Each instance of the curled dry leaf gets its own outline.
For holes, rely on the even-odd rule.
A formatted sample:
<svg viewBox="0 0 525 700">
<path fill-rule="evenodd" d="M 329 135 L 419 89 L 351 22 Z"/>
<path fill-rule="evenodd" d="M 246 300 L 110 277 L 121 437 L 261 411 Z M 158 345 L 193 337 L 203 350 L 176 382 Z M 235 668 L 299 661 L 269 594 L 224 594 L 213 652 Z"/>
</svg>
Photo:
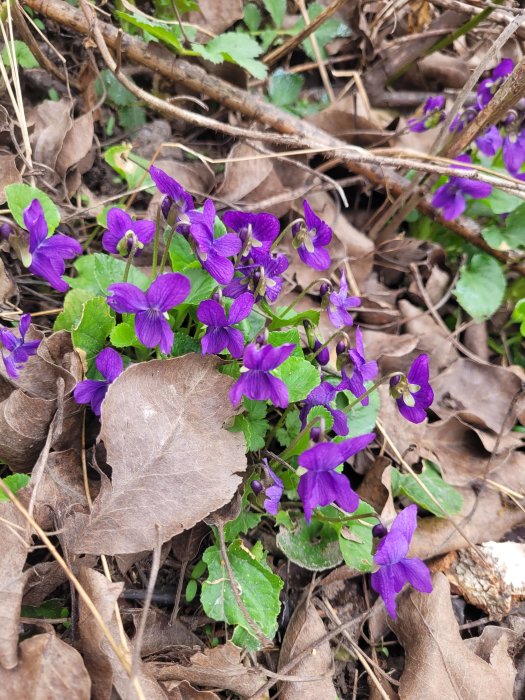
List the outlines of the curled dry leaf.
<svg viewBox="0 0 525 700">
<path fill-rule="evenodd" d="M 329 642 L 324 642 L 313 649 L 310 654 L 294 666 L 288 674 L 297 677 L 297 681 L 285 681 L 280 683 L 280 700 L 335 700 L 338 696 L 332 680 L 333 668 L 332 654 Z M 287 628 L 280 651 L 278 670 L 284 667 L 295 657 L 326 634 L 326 630 L 323 622 L 313 603 L 307 599 L 303 599 L 294 612 Z"/>
<path fill-rule="evenodd" d="M 5 267 L 3 260 L 0 257 L 0 308 L 4 306 L 6 301 L 16 294 L 17 290 L 17 287 L 9 271 Z"/>
<path fill-rule="evenodd" d="M 22 177 L 16 165 L 16 156 L 12 155 L 0 155 L 0 204 L 4 204 L 6 200 L 5 191 L 5 187 L 11 184 L 22 182 Z"/>
<path fill-rule="evenodd" d="M 191 22 L 204 27 L 215 34 L 220 34 L 237 21 L 243 17 L 243 4 L 242 0 L 199 0 L 199 10 L 190 12 L 190 20 Z"/>
<path fill-rule="evenodd" d="M 82 367 L 80 359 L 72 347 L 70 335 L 64 331 L 59 331 L 42 341 L 35 355 L 29 359 L 17 380 L 11 380 L 4 374 L 3 363 L 0 367 L 0 458 L 14 471 L 28 471 L 34 464 L 45 443 L 50 425 L 58 407 L 62 417 L 52 441 L 52 448 L 59 450 L 71 447 L 72 436 L 79 435 L 83 409 L 74 400 L 72 393 L 75 385 L 82 377 Z M 36 331 L 32 330 L 31 339 L 36 338 Z"/>
<path fill-rule="evenodd" d="M 419 338 L 418 347 L 418 353 L 428 353 L 430 361 L 431 378 L 441 372 L 457 359 L 458 354 L 448 337 L 449 334 L 440 327 L 429 314 L 405 300 L 400 300 L 399 307 L 407 331 Z"/>
<path fill-rule="evenodd" d="M 10 670 L 0 669 L 0 679 L 1 695 L 5 698 L 29 700 L 90 700 L 91 681 L 81 656 L 72 646 L 63 642 L 52 633 L 37 635 L 23 641 L 20 645 L 18 666 Z"/>
<path fill-rule="evenodd" d="M 220 700 L 219 696 L 211 691 L 201 691 L 197 690 L 186 681 L 180 682 L 169 682 L 163 685 L 169 694 L 169 700 Z"/>
<path fill-rule="evenodd" d="M 141 646 L 141 655 L 145 657 L 163 651 L 171 650 L 175 647 L 202 648 L 202 641 L 181 622 L 177 620 L 172 624 L 170 624 L 169 617 L 156 608 L 152 607 L 149 611 Z M 138 609 L 131 612 L 136 630 L 138 628 L 142 614 L 142 610 Z"/>
<path fill-rule="evenodd" d="M 398 619 L 390 624 L 405 649 L 405 668 L 400 681 L 399 694 L 403 700 L 478 700 L 483 696 L 495 700 L 509 700 L 512 696 L 515 671 L 508 655 L 499 653 L 488 662 L 476 655 L 462 639 L 452 607 L 448 582 L 443 573 L 433 576 L 434 591 L 429 595 L 407 588 L 398 600 Z"/>
<path fill-rule="evenodd" d="M 26 576 L 23 572 L 29 546 L 26 533 L 26 521 L 12 503 L 4 503 L 0 504 L 0 541 L 2 545 L 3 556 L 0 571 L 0 644 L 0 664 L 7 669 L 12 669 L 18 664 L 17 651 L 19 629 L 20 609 Z"/>
<path fill-rule="evenodd" d="M 243 697 L 248 697 L 256 693 L 265 683 L 267 678 L 261 671 L 243 664 L 241 657 L 242 650 L 231 642 L 194 654 L 189 660 L 189 665 L 166 663 L 152 663 L 145 665 L 152 670 L 153 674 L 158 681 L 186 680 L 191 683 L 200 686 L 229 690 Z"/>
<path fill-rule="evenodd" d="M 65 536 L 72 551 L 108 555 L 132 553 L 154 548 L 158 539 L 157 527 L 164 542 L 188 529 L 231 500 L 240 482 L 238 474 L 246 469 L 245 447 L 241 436 L 228 431 L 223 427 L 234 415 L 228 396 L 231 379 L 217 371 L 217 359 L 191 355 L 173 359 L 152 361 L 132 366 L 125 370 L 110 387 L 102 407 L 102 424 L 101 435 L 112 470 L 111 482 L 105 476 L 90 514 L 76 513 L 65 521 Z"/>
<path fill-rule="evenodd" d="M 93 683 L 92 700 L 111 700 L 113 686 L 120 697 L 125 698 L 132 697 L 129 676 L 84 602 L 81 598 L 79 602 L 78 629 L 82 654 Z M 112 583 L 103 574 L 83 566 L 80 571 L 79 579 L 116 641 L 120 641 L 119 629 L 114 616 L 115 604 L 123 588 L 123 583 Z M 167 696 L 148 671 L 146 666 L 140 662 L 137 671 L 137 677 L 145 698 L 149 700 L 167 700 Z"/>
</svg>

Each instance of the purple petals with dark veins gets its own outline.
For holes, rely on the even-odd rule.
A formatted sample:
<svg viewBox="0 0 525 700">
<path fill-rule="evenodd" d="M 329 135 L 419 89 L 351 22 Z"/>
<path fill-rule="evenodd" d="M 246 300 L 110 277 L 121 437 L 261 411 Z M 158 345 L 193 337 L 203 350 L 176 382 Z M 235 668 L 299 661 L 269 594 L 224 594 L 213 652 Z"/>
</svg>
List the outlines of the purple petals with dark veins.
<svg viewBox="0 0 525 700">
<path fill-rule="evenodd" d="M 289 262 L 286 256 L 282 254 L 271 254 L 257 263 L 240 266 L 236 269 L 241 275 L 241 277 L 235 277 L 223 290 L 224 295 L 228 297 L 235 298 L 249 290 L 254 294 L 256 302 L 264 298 L 270 303 L 274 303 L 277 299 L 281 291 L 283 283 L 282 273 L 284 273 L 289 266 Z"/>
<path fill-rule="evenodd" d="M 339 292 L 334 291 L 330 293 L 327 309 L 328 316 L 330 321 L 335 328 L 341 328 L 347 325 L 353 325 L 353 319 L 348 312 L 349 309 L 360 306 L 361 301 L 358 297 L 348 297 L 348 287 L 344 271 L 341 271 L 340 286 Z"/>
<path fill-rule="evenodd" d="M 330 265 L 330 257 L 326 248 L 332 239 L 332 229 L 319 217 L 315 213 L 311 208 L 307 200 L 303 200 L 304 218 L 304 224 L 298 224 L 292 228 L 292 233 L 299 257 L 306 264 L 316 270 L 326 270 Z"/>
<path fill-rule="evenodd" d="M 43 278 L 57 291 L 64 292 L 69 289 L 69 285 L 61 278 L 65 271 L 65 260 L 82 254 L 82 246 L 75 240 L 58 232 L 48 238 L 48 228 L 41 203 L 35 198 L 28 207 L 24 210 L 23 215 L 25 226 L 29 234 L 29 251 L 31 255 L 31 263 L 28 269 L 34 274 Z"/>
<path fill-rule="evenodd" d="M 445 97 L 440 95 L 435 97 L 429 97 L 424 104 L 422 112 L 422 117 L 415 117 L 408 120 L 407 124 L 411 132 L 422 132 L 435 127 L 445 119 L 444 107 L 445 105 Z"/>
<path fill-rule="evenodd" d="M 280 366 L 292 354 L 296 344 L 286 344 L 276 347 L 269 345 L 259 346 L 255 343 L 250 343 L 244 350 L 243 362 L 244 366 L 241 370 L 241 375 L 232 386 L 230 390 L 230 400 L 235 407 L 239 404 L 243 396 L 253 400 L 270 401 L 277 407 L 286 408 L 288 404 L 288 389 L 282 380 L 269 373 Z"/>
<path fill-rule="evenodd" d="M 514 66 L 513 59 L 504 59 L 493 69 L 490 77 L 482 80 L 477 90 L 477 99 L 478 103 L 481 108 L 485 107 L 491 100 L 503 81 L 512 73 Z"/>
<path fill-rule="evenodd" d="M 266 511 L 270 514 L 276 516 L 284 488 L 282 480 L 276 475 L 270 467 L 266 458 L 263 459 L 263 467 L 266 474 L 265 485 L 265 499 L 263 505 Z"/>
<path fill-rule="evenodd" d="M 165 273 L 157 277 L 146 292 L 129 283 L 118 283 L 108 286 L 107 304 L 118 313 L 135 313 L 135 330 L 138 338 L 142 344 L 149 348 L 159 347 L 164 354 L 169 354 L 173 344 L 174 335 L 164 314 L 183 302 L 190 292 L 190 283 L 187 277 L 178 273 Z"/>
<path fill-rule="evenodd" d="M 197 311 L 197 317 L 200 322 L 208 326 L 205 334 L 201 340 L 202 354 L 217 354 L 226 349 L 236 358 L 243 356 L 244 340 L 241 331 L 231 327 L 249 316 L 254 304 L 254 299 L 251 293 L 244 293 L 233 302 L 227 318 L 224 309 L 220 303 L 212 299 L 202 301 Z"/>
<path fill-rule="evenodd" d="M 434 394 L 429 382 L 429 356 L 421 353 L 413 362 L 406 376 L 396 376 L 390 379 L 390 393 L 396 401 L 399 411 L 404 418 L 413 423 L 421 423 L 427 417 L 426 412 L 434 400 Z"/>
<path fill-rule="evenodd" d="M 343 366 L 341 370 L 343 379 L 336 389 L 341 390 L 349 390 L 357 399 L 366 392 L 365 382 L 373 381 L 378 376 L 378 366 L 376 361 L 371 361 L 367 362 L 365 358 L 365 352 L 361 329 L 358 325 L 356 329 L 356 347 L 347 351 L 353 368 L 352 374 L 349 376 L 347 366 Z M 368 396 L 361 400 L 362 406 L 367 406 L 369 402 Z"/>
<path fill-rule="evenodd" d="M 332 415 L 333 421 L 333 430 L 337 435 L 344 436 L 349 432 L 347 416 L 343 411 L 332 407 L 332 403 L 335 399 L 339 388 L 334 387 L 331 383 L 324 381 L 310 392 L 306 399 L 303 407 L 301 408 L 299 416 L 301 420 L 301 428 L 304 429 L 308 421 L 308 414 L 313 407 L 318 406 L 323 406 Z"/>
<path fill-rule="evenodd" d="M 417 506 L 413 504 L 407 507 L 396 516 L 389 531 L 379 542 L 374 559 L 375 564 L 379 566 L 379 570 L 371 574 L 371 586 L 383 599 L 387 610 L 392 619 L 396 619 L 396 596 L 407 582 L 418 591 L 429 593 L 433 590 L 430 573 L 423 561 L 406 557 L 414 533 L 417 526 Z"/>
<path fill-rule="evenodd" d="M 452 220 L 460 215 L 466 210 L 466 195 L 478 199 L 482 199 L 490 196 L 492 189 L 491 185 L 477 180 L 456 176 L 451 176 L 449 180 L 435 191 L 432 201 L 434 207 L 442 209 L 442 215 L 445 220 Z M 455 159 L 460 163 L 471 164 L 471 160 L 468 155 L 464 154 Z M 453 167 L 464 168 L 465 166 L 458 165 Z"/>
<path fill-rule="evenodd" d="M 153 240 L 155 233 L 155 222 L 148 220 L 133 221 L 128 213 L 116 207 L 108 210 L 107 219 L 107 229 L 104 233 L 102 239 L 102 244 L 105 250 L 110 253 L 116 254 L 120 253 L 128 255 L 131 250 L 134 236 L 144 246 L 148 244 Z"/>
<path fill-rule="evenodd" d="M 216 211 L 212 200 L 207 199 L 204 204 L 202 212 L 193 211 L 189 213 L 190 224 L 189 230 L 196 247 L 196 254 L 205 270 L 220 284 L 228 284 L 232 280 L 234 273 L 233 263 L 228 258 L 240 252 L 242 245 L 241 239 L 236 234 L 228 233 L 218 238 L 214 238 L 214 227 Z"/>
<path fill-rule="evenodd" d="M 255 213 L 236 211 L 227 211 L 223 216 L 223 222 L 238 235 L 242 243 L 241 256 L 243 258 L 251 257 L 254 262 L 264 261 L 269 254 L 272 244 L 279 234 L 280 228 L 279 220 L 273 215 L 266 213 Z"/>
<path fill-rule="evenodd" d="M 525 161 L 525 130 L 518 133 L 510 133 L 504 137 L 502 149 L 503 149 L 503 160 L 506 168 L 511 175 L 516 176 L 519 172 Z"/>
<path fill-rule="evenodd" d="M 8 329 L 0 327 L 0 343 L 2 346 L 1 353 L 4 365 L 8 376 L 14 379 L 18 377 L 21 370 L 29 358 L 35 354 L 40 343 L 40 340 L 26 341 L 25 336 L 29 328 L 31 320 L 30 314 L 23 314 L 20 319 L 18 330 L 18 336 Z"/>
<path fill-rule="evenodd" d="M 489 157 L 494 156 L 501 147 L 503 143 L 503 139 L 497 126 L 492 125 L 480 136 L 475 140 L 480 152 Z"/>
<path fill-rule="evenodd" d="M 95 362 L 97 369 L 104 378 L 104 380 L 95 380 L 87 379 L 82 381 L 77 384 L 74 390 L 74 397 L 77 403 L 82 404 L 90 404 L 93 412 L 98 416 L 100 416 L 102 402 L 107 392 L 109 385 L 120 375 L 123 370 L 123 362 L 121 357 L 113 348 L 106 348 L 98 354 Z"/>
<path fill-rule="evenodd" d="M 174 205 L 177 210 L 176 228 L 180 224 L 188 224 L 187 213 L 194 209 L 194 202 L 192 197 L 178 182 L 156 166 L 152 165 L 149 169 L 150 176 L 158 189 L 162 194 L 166 195 L 161 205 L 162 213 L 167 220 Z"/>
<path fill-rule="evenodd" d="M 359 503 L 359 497 L 352 489 L 346 476 L 334 470 L 351 456 L 362 450 L 375 439 L 375 434 L 370 433 L 337 443 L 320 443 L 302 453 L 298 458 L 298 464 L 308 471 L 301 475 L 298 487 L 298 493 L 303 504 L 305 519 L 310 522 L 314 508 L 335 503 L 348 513 L 355 511 Z"/>
</svg>

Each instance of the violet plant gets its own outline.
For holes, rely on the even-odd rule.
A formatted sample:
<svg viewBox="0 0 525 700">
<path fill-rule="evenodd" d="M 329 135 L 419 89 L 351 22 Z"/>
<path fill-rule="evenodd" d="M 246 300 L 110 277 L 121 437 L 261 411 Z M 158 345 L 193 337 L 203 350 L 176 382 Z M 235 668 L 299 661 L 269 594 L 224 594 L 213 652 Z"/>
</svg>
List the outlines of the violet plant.
<svg viewBox="0 0 525 700">
<path fill-rule="evenodd" d="M 309 290 L 312 308 L 297 314 L 294 300 L 280 301 L 290 288 L 286 273 L 290 262 L 279 244 L 288 235 L 300 261 L 316 270 L 328 269 L 331 228 L 304 201 L 304 218 L 281 230 L 280 222 L 270 214 L 229 211 L 218 217 L 211 199 L 199 210 L 190 194 L 175 180 L 152 165 L 151 177 L 163 195 L 156 227 L 149 221 L 135 220 L 119 209 L 110 209 L 102 242 L 106 251 L 78 257 L 73 264 L 77 274 L 64 279 L 64 259 L 81 251 L 79 243 L 57 233 L 47 238 L 47 225 L 40 200 L 35 200 L 22 210 L 38 272 L 57 290 L 70 288 L 56 327 L 70 329 L 75 346 L 91 354 L 85 378 L 74 390 L 75 400 L 104 421 L 104 399 L 110 385 L 129 363 L 175 357 L 190 352 L 217 356 L 220 370 L 231 377 L 230 401 L 240 410 L 230 430 L 244 432 L 250 468 L 244 491 L 242 514 L 224 532 L 233 543 L 264 517 L 272 519 L 282 532 L 322 525 L 323 531 L 340 542 L 341 556 L 349 564 L 373 575 L 373 587 L 384 599 L 390 613 L 395 615 L 395 595 L 405 581 L 429 592 L 429 574 L 421 561 L 416 572 L 404 555 L 416 525 L 416 505 L 403 510 L 397 522 L 403 524 L 410 515 L 409 525 L 395 525 L 379 544 L 372 531 L 380 515 L 358 497 L 352 464 L 357 456 L 371 458 L 376 448 L 375 422 L 379 408 L 378 386 L 389 383 L 391 400 L 399 409 L 399 419 L 418 423 L 426 419 L 433 400 L 427 355 L 416 357 L 407 373 L 400 371 L 381 377 L 376 360 L 368 357 L 361 327 L 351 328 L 361 299 L 350 295 L 344 268 L 336 272 L 337 286 L 322 280 Z M 0 330 L 5 371 L 14 382 L 39 342 L 25 340 L 30 318 L 27 314 L 20 319 L 19 336 L 9 329 Z M 154 253 L 150 279 L 135 264 L 135 255 L 149 245 Z M 335 333 L 324 343 L 318 327 L 321 313 L 327 313 Z M 54 275 L 43 275 L 38 258 L 46 255 Z M 398 529 L 405 539 L 398 558 L 393 543 Z M 245 630 L 242 644 L 254 649 L 259 642 Z M 84 337 L 90 337 L 89 348 L 82 346 Z M 356 527 L 359 535 L 347 540 Z"/>
</svg>

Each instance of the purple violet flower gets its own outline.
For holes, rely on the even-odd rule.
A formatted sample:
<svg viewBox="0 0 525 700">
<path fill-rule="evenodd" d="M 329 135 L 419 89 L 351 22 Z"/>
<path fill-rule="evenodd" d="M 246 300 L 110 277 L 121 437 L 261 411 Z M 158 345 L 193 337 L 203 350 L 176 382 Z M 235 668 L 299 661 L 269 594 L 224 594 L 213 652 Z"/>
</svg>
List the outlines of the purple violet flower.
<svg viewBox="0 0 525 700">
<path fill-rule="evenodd" d="M 42 206 L 38 199 L 34 199 L 31 203 L 23 212 L 23 217 L 26 229 L 29 233 L 29 252 L 31 256 L 31 263 L 28 268 L 32 273 L 43 278 L 57 291 L 64 292 L 69 289 L 69 285 L 61 278 L 65 271 L 65 260 L 82 254 L 82 247 L 77 241 L 65 235 L 57 233 L 48 237 L 48 227 Z"/>
<path fill-rule="evenodd" d="M 242 277 L 235 277 L 223 290 L 224 295 L 228 297 L 235 298 L 249 289 L 254 295 L 257 302 L 264 297 L 270 303 L 274 303 L 277 299 L 281 291 L 283 283 L 282 273 L 288 268 L 289 262 L 286 256 L 282 254 L 270 255 L 257 263 L 238 267 L 236 271 L 241 273 Z"/>
<path fill-rule="evenodd" d="M 338 392 L 338 389 L 328 382 L 324 381 L 310 392 L 306 398 L 304 405 L 301 409 L 299 414 L 302 430 L 307 426 L 308 414 L 313 407 L 318 406 L 323 406 L 332 415 L 333 421 L 333 430 L 337 435 L 344 436 L 349 432 L 347 416 L 343 411 L 332 407 L 331 404 L 335 399 Z"/>
<path fill-rule="evenodd" d="M 424 562 L 416 558 L 406 558 L 410 543 L 417 525 L 417 506 L 412 504 L 399 513 L 394 520 L 389 532 L 380 540 L 373 560 L 380 568 L 371 575 L 371 586 L 383 598 L 387 611 L 392 618 L 396 620 L 396 594 L 408 583 L 417 590 L 429 594 L 432 590 L 432 583 L 430 573 Z"/>
<path fill-rule="evenodd" d="M 177 210 L 177 221 L 176 228 L 181 224 L 189 224 L 187 213 L 194 209 L 194 202 L 192 197 L 177 181 L 152 164 L 149 169 L 150 176 L 158 189 L 165 196 L 161 204 L 161 212 L 167 220 L 173 205 Z"/>
<path fill-rule="evenodd" d="M 220 284 L 228 284 L 232 280 L 234 273 L 234 265 L 227 257 L 235 255 L 241 250 L 242 242 L 236 234 L 228 233 L 218 238 L 214 238 L 214 225 L 216 214 L 215 206 L 212 200 L 207 199 L 204 204 L 202 212 L 193 211 L 189 213 L 190 223 L 189 230 L 196 247 L 196 253 L 204 269 Z"/>
<path fill-rule="evenodd" d="M 395 376 L 390 379 L 390 394 L 396 401 L 399 411 L 404 418 L 413 423 L 421 423 L 426 417 L 426 410 L 432 403 L 434 399 L 434 394 L 429 382 L 429 356 L 421 353 L 413 362 L 406 376 Z"/>
<path fill-rule="evenodd" d="M 478 104 L 483 108 L 489 103 L 505 78 L 512 73 L 514 67 L 514 63 L 512 59 L 506 58 L 501 61 L 492 71 L 491 76 L 481 81 L 480 85 L 478 86 L 477 95 Z"/>
<path fill-rule="evenodd" d="M 498 128 L 494 125 L 492 125 L 480 136 L 476 139 L 476 143 L 480 151 L 485 155 L 490 157 L 494 156 L 501 147 L 502 147 L 503 139 Z"/>
<path fill-rule="evenodd" d="M 118 313 L 135 313 L 135 330 L 138 338 L 145 347 L 153 348 L 159 345 L 161 352 L 169 354 L 173 346 L 174 334 L 164 314 L 184 301 L 190 292 L 190 283 L 187 277 L 178 273 L 165 273 L 157 277 L 151 284 L 146 293 L 131 283 L 117 283 L 108 286 L 109 295 L 107 301 L 108 305 Z"/>
<path fill-rule="evenodd" d="M 276 347 L 269 345 L 264 345 L 260 347 L 255 343 L 250 343 L 244 350 L 243 362 L 244 366 L 241 370 L 241 375 L 232 386 L 229 394 L 231 403 L 235 406 L 239 404 L 243 395 L 250 399 L 263 401 L 270 400 L 277 407 L 286 408 L 289 402 L 287 386 L 282 380 L 274 376 L 269 372 L 280 366 L 292 354 L 296 344 L 286 344 Z"/>
<path fill-rule="evenodd" d="M 266 213 L 247 213 L 239 211 L 227 211 L 223 216 L 223 223 L 237 233 L 242 243 L 241 257 L 246 258 L 251 257 L 255 263 L 265 260 L 269 254 L 272 244 L 279 234 L 280 228 L 279 220 L 273 215 Z"/>
<path fill-rule="evenodd" d="M 123 370 L 123 361 L 120 355 L 112 348 L 104 348 L 97 356 L 95 362 L 97 369 L 104 378 L 104 380 L 95 380 L 87 379 L 79 382 L 74 389 L 74 397 L 76 402 L 80 404 L 91 404 L 91 408 L 95 415 L 100 416 L 102 402 L 106 394 L 110 384 L 120 375 Z"/>
<path fill-rule="evenodd" d="M 330 321 L 335 328 L 341 328 L 346 325 L 353 325 L 353 319 L 348 312 L 348 309 L 360 306 L 361 300 L 356 297 L 348 297 L 348 287 L 344 271 L 341 271 L 340 286 L 339 292 L 334 291 L 330 293 L 327 309 L 328 316 Z"/>
<path fill-rule="evenodd" d="M 104 233 L 102 239 L 103 248 L 109 253 L 127 255 L 131 251 L 133 243 L 133 235 L 144 246 L 148 244 L 153 240 L 155 233 L 155 222 L 148 220 L 133 221 L 128 213 L 117 207 L 114 207 L 108 211 L 107 218 L 107 229 Z"/>
<path fill-rule="evenodd" d="M 205 334 L 201 340 L 203 354 L 218 354 L 227 348 L 233 357 L 238 358 L 242 356 L 244 345 L 244 338 L 241 331 L 231 327 L 246 318 L 250 313 L 253 307 L 254 299 L 250 293 L 245 293 L 238 297 L 233 303 L 229 311 L 227 319 L 223 306 L 217 301 L 212 299 L 202 301 L 197 311 L 197 317 L 200 322 L 208 326 Z"/>
<path fill-rule="evenodd" d="M 432 205 L 438 208 L 442 209 L 442 215 L 444 219 L 451 220 L 461 215 L 466 210 L 466 195 L 470 196 L 476 199 L 482 199 L 489 196 L 492 191 L 492 186 L 486 183 L 458 176 L 451 176 L 448 181 L 437 189 L 434 194 L 432 201 Z M 471 164 L 471 159 L 466 153 L 456 157 L 456 161 L 462 163 Z M 459 165 L 452 167 L 464 168 L 464 166 Z"/>
<path fill-rule="evenodd" d="M 444 96 L 440 95 L 435 97 L 429 97 L 424 104 L 422 112 L 422 117 L 409 118 L 407 124 L 411 132 L 422 132 L 435 127 L 445 119 L 445 114 L 443 110 L 445 105 L 445 100 Z"/>
<path fill-rule="evenodd" d="M 23 314 L 20 319 L 18 328 L 19 338 L 10 330 L 0 327 L 0 342 L 3 347 L 1 354 L 8 377 L 15 378 L 19 377 L 19 372 L 30 357 L 35 355 L 41 340 L 26 341 L 25 336 L 29 328 L 31 322 L 31 318 L 30 314 Z M 8 354 L 4 354 L 5 349 Z"/>
<path fill-rule="evenodd" d="M 268 484 L 264 489 L 265 493 L 265 498 L 263 505 L 266 511 L 270 514 L 276 516 L 284 488 L 282 480 L 276 475 L 270 467 L 266 458 L 262 459 L 264 470 L 265 470 Z"/>
<path fill-rule="evenodd" d="M 503 161 L 510 175 L 516 176 L 519 172 L 525 160 L 525 130 L 518 133 L 513 132 L 506 135 L 503 140 Z"/>
<path fill-rule="evenodd" d="M 351 513 L 357 509 L 359 502 L 359 497 L 352 489 L 346 476 L 334 470 L 350 457 L 365 448 L 375 438 L 375 434 L 371 433 L 336 443 L 322 442 L 303 452 L 298 458 L 298 464 L 308 471 L 301 475 L 298 487 L 298 493 L 303 504 L 306 522 L 310 522 L 314 507 L 328 505 L 334 502 L 347 512 Z"/>
<path fill-rule="evenodd" d="M 458 134 L 462 132 L 465 127 L 472 122 L 477 115 L 479 111 L 480 107 L 472 105 L 464 109 L 462 113 L 456 115 L 452 121 L 449 128 L 449 132 Z"/>
<path fill-rule="evenodd" d="M 343 381 L 338 385 L 337 390 L 349 390 L 357 399 L 366 392 L 365 382 L 374 380 L 378 374 L 378 366 L 376 361 L 366 361 L 364 345 L 361 331 L 359 326 L 356 327 L 356 347 L 347 351 L 353 366 L 353 374 L 349 377 L 347 373 L 347 369 L 344 365 L 341 370 Z M 364 406 L 369 405 L 369 397 L 365 397 L 360 403 Z"/>
<path fill-rule="evenodd" d="M 326 270 L 330 265 L 330 256 L 326 248 L 332 238 L 332 229 L 319 217 L 314 213 L 306 199 L 303 202 L 304 217 L 305 221 L 304 224 L 296 224 L 292 229 L 292 234 L 297 251 L 300 258 L 305 264 L 316 270 Z"/>
</svg>

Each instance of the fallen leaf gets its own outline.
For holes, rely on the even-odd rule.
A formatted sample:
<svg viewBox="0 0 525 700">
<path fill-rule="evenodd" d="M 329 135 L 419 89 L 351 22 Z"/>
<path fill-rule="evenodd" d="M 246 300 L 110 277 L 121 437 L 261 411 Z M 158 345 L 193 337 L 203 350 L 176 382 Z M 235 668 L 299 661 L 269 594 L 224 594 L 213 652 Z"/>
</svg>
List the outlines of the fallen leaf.
<svg viewBox="0 0 525 700">
<path fill-rule="evenodd" d="M 363 339 L 366 350 L 367 356 L 376 358 L 382 374 L 386 374 L 399 369 L 400 359 L 415 355 L 414 351 L 418 342 L 418 337 L 409 333 L 398 335 L 394 335 L 381 331 L 376 331 L 365 329 L 363 331 Z"/>
<path fill-rule="evenodd" d="M 231 379 L 217 371 L 217 360 L 190 354 L 174 359 L 152 361 L 128 367 L 110 387 L 102 407 L 100 439 L 104 442 L 108 462 L 112 468 L 112 479 L 103 477 L 101 487 L 90 514 L 75 513 L 64 522 L 65 536 L 72 551 L 99 554 L 127 554 L 155 548 L 159 529 L 163 542 L 192 527 L 212 512 L 230 501 L 240 482 L 238 474 L 247 468 L 242 435 L 229 432 L 222 426 L 234 416 L 228 396 Z"/>
<path fill-rule="evenodd" d="M 192 23 L 203 26 L 209 31 L 219 35 L 230 26 L 243 17 L 243 4 L 242 0 L 199 0 L 198 5 L 200 10 L 191 12 L 189 16 Z"/>
<path fill-rule="evenodd" d="M 3 260 L 0 257 L 0 307 L 4 307 L 6 301 L 12 297 L 17 293 L 17 287 L 9 271 L 5 267 Z"/>
<path fill-rule="evenodd" d="M 16 165 L 16 156 L 12 155 L 0 155 L 0 204 L 4 204 L 6 202 L 5 187 L 11 184 L 22 182 L 22 177 Z"/>
<path fill-rule="evenodd" d="M 31 138 L 31 143 L 33 151 L 33 157 L 36 162 L 46 165 L 51 171 L 55 171 L 58 158 L 68 131 L 72 128 L 73 120 L 71 116 L 72 106 L 71 100 L 64 98 L 57 101 L 51 100 L 45 100 L 32 111 L 28 118 L 28 123 L 34 126 Z"/>
<path fill-rule="evenodd" d="M 400 680 L 399 695 L 405 700 L 478 700 L 482 697 L 489 697 L 493 700 L 508 700 L 512 697 L 515 669 L 499 654 L 497 658 L 498 664 L 489 663 L 475 654 L 462 639 L 452 607 L 449 586 L 444 574 L 436 574 L 433 578 L 434 591 L 430 594 L 424 594 L 409 588 L 398 598 L 398 617 L 396 622 L 389 623 L 405 649 L 405 667 Z"/>
<path fill-rule="evenodd" d="M 81 648 L 85 663 L 93 682 L 92 694 L 93 700 L 109 700 L 112 695 L 112 687 L 123 698 L 131 697 L 131 689 L 129 676 L 84 602 L 81 598 L 79 602 L 78 627 Z M 120 641 L 119 629 L 114 616 L 115 605 L 123 588 L 123 583 L 112 583 L 103 574 L 83 566 L 80 571 L 79 579 L 116 641 Z M 137 677 L 145 698 L 149 700 L 167 700 L 167 696 L 148 671 L 146 666 L 140 662 Z"/>
<path fill-rule="evenodd" d="M 26 576 L 23 572 L 29 546 L 26 533 L 26 522 L 24 518 L 11 502 L 2 502 L 0 506 L 0 540 L 2 544 L 3 557 L 0 569 L 0 626 L 2 630 L 0 637 L 0 664 L 7 669 L 12 669 L 18 664 L 17 650 L 19 631 L 20 609 Z"/>
<path fill-rule="evenodd" d="M 0 680 L 1 694 L 6 698 L 29 700 L 90 700 L 91 681 L 81 656 L 73 647 L 65 643 L 52 633 L 35 635 L 20 643 L 18 666 L 10 670 L 0 669 Z"/>
<path fill-rule="evenodd" d="M 63 141 L 62 146 L 56 161 L 56 171 L 60 176 L 64 177 L 69 170 L 80 163 L 88 154 L 92 147 L 94 132 L 93 117 L 91 111 L 74 120 Z"/>
<path fill-rule="evenodd" d="M 365 144 L 375 145 L 384 127 L 388 126 L 392 121 L 393 115 L 384 110 L 374 109 L 369 109 L 358 91 L 351 95 L 347 95 L 325 109 L 307 117 L 306 121 L 334 136 L 341 138 L 353 144 L 367 145 Z M 360 132 L 374 131 L 372 135 Z"/>
<path fill-rule="evenodd" d="M 430 360 L 431 377 L 448 368 L 453 361 L 457 359 L 458 354 L 448 337 L 448 332 L 444 331 L 428 313 L 405 300 L 400 300 L 399 309 L 405 323 L 405 327 L 408 332 L 419 338 L 417 353 L 428 353 Z"/>
<path fill-rule="evenodd" d="M 243 664 L 241 657 L 242 650 L 231 642 L 192 655 L 189 660 L 189 665 L 166 663 L 152 663 L 146 664 L 152 671 L 157 681 L 186 680 L 192 684 L 229 690 L 243 697 L 248 697 L 256 693 L 265 683 L 267 678 L 263 672 Z"/>
<path fill-rule="evenodd" d="M 280 682 L 280 697 L 283 700 L 335 700 L 338 696 L 332 680 L 333 670 L 333 659 L 329 642 L 324 642 L 313 649 L 309 655 L 295 665 L 288 675 L 296 676 L 299 680 Z M 309 646 L 321 638 L 326 634 L 326 629 L 322 620 L 314 605 L 309 599 L 305 598 L 298 606 L 290 619 L 281 647 L 278 667 L 279 671 Z"/>
<path fill-rule="evenodd" d="M 141 646 L 141 655 L 144 657 L 163 651 L 169 650 L 175 647 L 186 647 L 190 648 L 203 646 L 202 641 L 181 622 L 177 620 L 172 624 L 170 624 L 169 617 L 156 608 L 150 608 L 147 619 Z M 142 610 L 132 611 L 133 621 L 137 629 L 142 615 Z"/>
<path fill-rule="evenodd" d="M 223 183 L 218 190 L 217 195 L 225 201 L 230 202 L 234 205 L 240 202 L 255 189 L 262 184 L 274 169 L 273 162 L 271 158 L 261 158 L 261 153 L 252 147 L 244 143 L 240 143 L 233 146 L 228 156 L 225 167 Z M 244 158 L 247 160 L 235 160 L 238 158 Z"/>
<path fill-rule="evenodd" d="M 201 691 L 197 690 L 186 681 L 180 682 L 169 682 L 163 685 L 169 694 L 169 700 L 220 700 L 219 696 L 211 691 Z"/>
</svg>

